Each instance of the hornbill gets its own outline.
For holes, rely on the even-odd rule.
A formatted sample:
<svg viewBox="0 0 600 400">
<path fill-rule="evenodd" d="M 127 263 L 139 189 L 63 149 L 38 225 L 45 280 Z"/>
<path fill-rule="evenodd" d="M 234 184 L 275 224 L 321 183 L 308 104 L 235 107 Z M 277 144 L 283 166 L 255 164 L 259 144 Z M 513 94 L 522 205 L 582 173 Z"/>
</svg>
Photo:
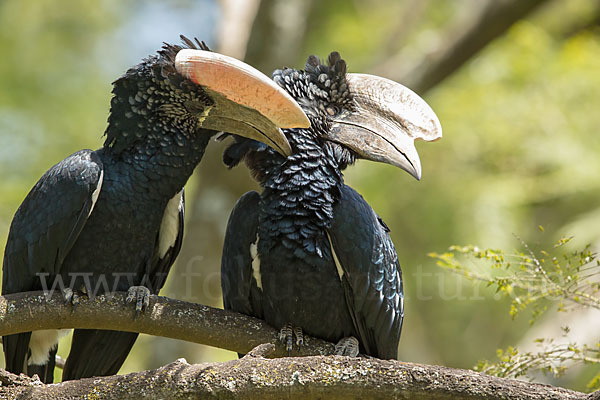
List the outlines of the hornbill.
<svg viewBox="0 0 600 400">
<path fill-rule="evenodd" d="M 33 187 L 17 211 L 11 225 L 4 255 L 2 294 L 38 290 L 62 290 L 67 301 L 77 304 L 81 295 L 128 291 L 128 301 L 134 301 L 137 313 L 147 306 L 150 293 L 158 294 L 180 249 L 182 241 L 184 204 L 183 188 L 201 158 L 212 135 L 224 131 L 261 141 L 285 155 L 290 155 L 290 146 L 280 128 L 310 126 L 307 117 L 295 101 L 268 77 L 240 61 L 209 51 L 204 42 L 194 42 L 182 36 L 182 45 L 165 44 L 160 50 L 129 70 L 113 83 L 112 97 L 105 142 L 99 150 L 80 150 L 49 169 Z M 76 329 L 63 373 L 63 380 L 113 374 L 119 370 L 138 335 L 119 331 Z M 2 337 L 7 370 L 15 373 L 38 374 L 44 382 L 52 382 L 58 340 L 65 332 L 57 330 L 41 330 Z"/>
<path fill-rule="evenodd" d="M 376 76 L 346 73 L 346 64 L 337 52 L 332 52 L 325 65 L 315 56 L 309 57 L 304 70 L 284 69 L 274 71 L 273 79 L 302 106 L 312 125 L 308 128 L 283 130 L 294 152 L 287 158 L 252 140 L 239 138 L 224 151 L 224 163 L 231 168 L 243 160 L 263 189 L 262 193 L 248 192 L 239 199 L 230 216 L 227 228 L 222 261 L 222 284 L 224 308 L 261 318 L 281 331 L 280 338 L 292 351 L 294 335 L 298 346 L 302 345 L 304 333 L 337 343 L 336 353 L 350 355 L 365 354 L 386 359 L 396 359 L 404 312 L 401 270 L 387 226 L 358 193 L 344 183 L 342 171 L 359 158 L 387 163 L 402 168 L 418 180 L 421 175 L 420 161 L 414 145 L 414 139 L 435 140 L 441 137 L 441 126 L 434 112 L 418 95 L 398 83 Z"/>
</svg>

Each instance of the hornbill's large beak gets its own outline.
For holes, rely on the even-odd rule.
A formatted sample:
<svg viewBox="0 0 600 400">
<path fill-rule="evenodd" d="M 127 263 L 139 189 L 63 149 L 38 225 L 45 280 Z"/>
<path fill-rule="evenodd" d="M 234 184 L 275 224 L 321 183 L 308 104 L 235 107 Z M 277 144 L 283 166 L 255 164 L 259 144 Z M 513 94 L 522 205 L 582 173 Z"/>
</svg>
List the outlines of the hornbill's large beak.
<svg viewBox="0 0 600 400">
<path fill-rule="evenodd" d="M 200 117 L 203 128 L 227 132 L 254 139 L 267 144 L 285 156 L 291 155 L 291 147 L 280 128 L 308 128 L 310 123 L 306 115 L 292 97 L 265 75 L 249 65 L 231 57 L 208 51 L 192 49 L 182 49 L 176 56 L 175 65 L 178 72 L 195 83 L 201 85 L 214 102 L 214 106 L 206 108 Z"/>
<path fill-rule="evenodd" d="M 329 139 L 349 147 L 362 158 L 387 163 L 402 168 L 418 180 L 421 176 L 420 160 L 414 144 L 415 139 L 431 141 L 441 138 L 442 130 L 439 120 L 427 103 L 415 93 L 402 85 L 387 79 L 371 75 L 350 73 L 346 75 L 349 89 L 354 99 L 354 111 L 336 118 L 329 135 Z"/>
</svg>

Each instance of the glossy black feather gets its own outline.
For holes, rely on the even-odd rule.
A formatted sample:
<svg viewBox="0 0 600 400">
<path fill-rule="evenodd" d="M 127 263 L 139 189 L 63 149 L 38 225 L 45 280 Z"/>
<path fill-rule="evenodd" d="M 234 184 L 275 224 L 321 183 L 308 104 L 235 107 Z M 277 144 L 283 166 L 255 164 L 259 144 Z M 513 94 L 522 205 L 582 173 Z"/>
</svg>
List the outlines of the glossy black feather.
<svg viewBox="0 0 600 400">
<path fill-rule="evenodd" d="M 71 249 L 86 222 L 92 206 L 92 194 L 98 185 L 103 166 L 101 159 L 92 150 L 82 150 L 68 157 L 51 168 L 45 173 L 31 190 L 17 211 L 12 221 L 4 255 L 3 293 L 16 293 L 32 287 L 37 273 L 58 274 L 65 257 Z M 11 265 L 19 265 L 18 270 Z"/>
<path fill-rule="evenodd" d="M 228 255 L 223 258 L 223 272 L 221 280 L 224 308 L 263 318 L 262 309 L 258 301 L 260 297 L 256 281 L 252 276 L 252 256 L 250 252 L 250 246 L 256 242 L 257 235 L 260 195 L 256 192 L 248 192 L 239 199 L 231 213 L 227 227 L 227 231 L 223 249 L 223 253 Z"/>
<path fill-rule="evenodd" d="M 48 363 L 40 366 L 36 365 L 32 365 L 28 367 L 28 373 L 34 375 L 32 374 L 37 374 L 41 381 L 49 383 L 53 382 L 54 376 L 54 369 L 56 365 L 56 358 L 57 348 L 55 348 L 49 352 Z"/>
<path fill-rule="evenodd" d="M 344 273 L 342 280 L 350 310 L 361 340 L 368 354 L 377 354 L 382 358 L 396 358 L 404 312 L 403 290 L 401 271 L 395 249 L 388 232 L 388 228 L 360 195 L 350 187 L 343 185 L 341 198 L 336 205 L 332 224 L 329 231 L 332 243 Z"/>
<path fill-rule="evenodd" d="M 128 355 L 138 336 L 137 333 L 103 330 L 77 329 L 74 333 L 71 348 L 63 374 L 63 380 L 71 380 L 86 376 L 96 376 L 101 368 L 102 375 L 113 375 L 117 373 Z M 181 249 L 184 229 L 184 196 L 182 192 L 182 202 L 178 217 L 178 233 L 174 244 L 162 258 L 155 256 L 150 267 L 151 272 L 148 276 L 149 282 L 148 286 L 153 294 L 158 294 L 166 281 L 169 272 Z M 89 362 L 90 358 L 94 358 L 94 363 Z M 107 347 L 111 351 L 106 351 Z"/>
<path fill-rule="evenodd" d="M 92 206 L 92 195 L 99 183 L 103 168 L 100 158 L 91 150 L 82 150 L 70 156 L 47 171 L 31 190 L 17 211 L 11 224 L 3 261 L 3 275 L 2 294 L 7 294 L 33 290 L 51 289 L 54 278 L 60 272 L 65 256 L 69 253 L 85 224 Z M 28 353 L 30 332 L 2 337 L 7 370 L 16 373 L 24 372 L 24 364 Z"/>
<path fill-rule="evenodd" d="M 305 333 L 335 342 L 347 336 L 354 336 L 359 340 L 361 352 L 383 358 L 396 358 L 403 316 L 403 293 L 400 266 L 386 226 L 361 196 L 343 183 L 342 170 L 354 162 L 356 156 L 351 150 L 324 139 L 335 115 L 355 111 L 345 78 L 346 65 L 338 53 L 332 53 L 323 65 L 316 56 L 309 57 L 304 71 L 287 69 L 274 71 L 274 80 L 296 99 L 311 120 L 310 129 L 291 129 L 285 131 L 294 153 L 286 159 L 268 148 L 255 146 L 249 139 L 239 138 L 225 151 L 224 160 L 231 167 L 244 160 L 264 190 L 259 194 L 245 195 L 236 205 L 229 220 L 222 260 L 223 295 L 226 308 L 262 318 L 278 329 L 289 322 L 302 328 Z M 338 273 L 335 259 L 337 255 L 343 274 Z M 256 244 L 257 257 L 252 256 L 252 243 Z"/>
<path fill-rule="evenodd" d="M 33 188 L 15 215 L 8 238 L 3 265 L 3 294 L 44 288 L 44 282 L 51 288 L 69 287 L 76 291 L 83 290 L 90 296 L 111 291 L 125 291 L 131 286 L 145 285 L 156 294 L 164 284 L 168 273 L 180 250 L 183 232 L 183 206 L 179 211 L 176 234 L 165 253 L 159 254 L 161 224 L 167 204 L 183 187 L 202 157 L 209 138 L 217 132 L 205 130 L 199 125 L 198 113 L 214 102 L 201 88 L 177 73 L 173 62 L 177 52 L 185 47 L 209 50 L 202 42 L 184 39 L 183 45 L 165 45 L 160 51 L 129 70 L 113 83 L 113 96 L 104 146 L 97 151 L 85 150 L 74 154 L 50 169 Z M 113 374 L 117 372 L 138 335 L 124 332 L 91 330 L 76 330 L 63 376 L 67 379 Z M 28 369 L 30 333 L 5 337 L 4 345 L 7 369 L 13 372 L 43 371 L 45 379 L 52 377 L 53 361 Z M 103 171 L 103 183 L 92 212 L 92 194 Z"/>
<path fill-rule="evenodd" d="M 128 355 L 138 336 L 136 333 L 107 330 L 76 329 L 73 334 L 71 349 L 66 361 L 62 377 L 63 381 L 69 380 L 80 379 L 80 377 L 86 377 L 102 375 L 113 375 L 117 373 Z"/>
</svg>

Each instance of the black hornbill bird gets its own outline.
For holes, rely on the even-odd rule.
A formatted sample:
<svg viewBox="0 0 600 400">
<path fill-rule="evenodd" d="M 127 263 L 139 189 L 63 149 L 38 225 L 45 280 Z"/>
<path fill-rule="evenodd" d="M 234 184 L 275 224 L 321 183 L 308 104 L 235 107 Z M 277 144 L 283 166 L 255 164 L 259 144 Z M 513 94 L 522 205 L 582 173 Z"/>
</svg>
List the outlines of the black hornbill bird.
<svg viewBox="0 0 600 400">
<path fill-rule="evenodd" d="M 78 151 L 49 169 L 34 186 L 17 211 L 12 222 L 4 254 L 2 294 L 38 290 L 63 290 L 66 300 L 76 305 L 82 291 L 88 295 L 118 291 L 129 291 L 128 300 L 135 300 L 137 313 L 147 305 L 150 293 L 158 293 L 181 247 L 184 209 L 183 188 L 202 157 L 210 138 L 220 130 L 262 141 L 285 155 L 290 154 L 290 147 L 280 128 L 309 126 L 309 121 L 297 103 L 268 77 L 240 61 L 212 52 L 200 41 L 193 42 L 182 36 L 183 45 L 165 45 L 159 51 L 128 71 L 113 83 L 113 94 L 104 145 L 99 149 Z M 77 329 L 74 333 L 70 352 L 63 373 L 63 380 L 113 374 L 120 368 L 137 337 L 136 333 L 114 331 Z M 56 330 L 43 330 L 2 337 L 7 369 L 15 373 L 38 374 L 44 382 L 52 382 L 57 343 L 63 332 Z"/>
<path fill-rule="evenodd" d="M 228 223 L 222 258 L 222 284 L 224 307 L 263 319 L 281 331 L 280 337 L 291 351 L 295 335 L 300 346 L 304 333 L 338 343 L 336 353 L 351 355 L 360 353 L 387 359 L 396 359 L 403 318 L 403 289 L 400 265 L 386 225 L 358 193 L 343 183 L 342 170 L 359 158 L 387 163 L 400 167 L 419 180 L 421 173 L 420 161 L 414 145 L 415 138 L 429 141 L 441 138 L 441 126 L 434 112 L 420 97 L 400 84 L 376 76 L 346 73 L 346 62 L 335 52 L 330 54 L 326 66 L 315 56 L 309 57 L 304 70 L 284 69 L 274 71 L 273 79 L 302 106 L 312 124 L 309 129 L 284 129 L 293 151 L 291 156 L 283 157 L 260 143 L 243 138 L 237 139 L 224 153 L 224 163 L 232 168 L 243 159 L 263 189 L 262 193 L 249 192 L 239 199 L 232 212 Z"/>
</svg>

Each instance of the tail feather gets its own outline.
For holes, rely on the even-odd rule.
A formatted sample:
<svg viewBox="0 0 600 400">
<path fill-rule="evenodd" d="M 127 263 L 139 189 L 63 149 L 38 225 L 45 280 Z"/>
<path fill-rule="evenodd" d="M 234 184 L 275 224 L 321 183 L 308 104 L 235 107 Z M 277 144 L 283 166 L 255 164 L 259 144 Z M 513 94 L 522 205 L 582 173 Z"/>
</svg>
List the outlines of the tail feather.
<svg viewBox="0 0 600 400">
<path fill-rule="evenodd" d="M 26 361 L 28 357 L 29 345 L 31 335 L 31 331 L 30 332 L 22 333 L 4 336 L 2 337 L 4 354 L 5 356 L 5 367 L 9 372 L 17 374 L 24 373 L 26 372 Z"/>
<path fill-rule="evenodd" d="M 48 361 L 45 365 L 28 365 L 27 370 L 27 374 L 30 376 L 37 374 L 41 381 L 46 384 L 53 383 L 54 377 L 55 362 L 56 358 L 57 349 L 56 347 L 50 351 Z"/>
<path fill-rule="evenodd" d="M 57 350 L 56 348 L 50 350 L 47 363 L 42 365 L 28 365 L 29 351 L 31 332 L 28 332 L 11 335 L 3 336 L 2 340 L 5 357 L 5 362 L 6 370 L 12 373 L 17 374 L 24 373 L 30 376 L 37 374 L 41 381 L 45 383 L 53 383 L 54 378 L 55 358 Z"/>
<path fill-rule="evenodd" d="M 75 329 L 70 352 L 66 362 L 62 377 L 63 381 L 80 379 L 88 377 L 113 375 L 116 374 L 124 362 L 138 336 L 137 333 L 103 330 Z"/>
</svg>

